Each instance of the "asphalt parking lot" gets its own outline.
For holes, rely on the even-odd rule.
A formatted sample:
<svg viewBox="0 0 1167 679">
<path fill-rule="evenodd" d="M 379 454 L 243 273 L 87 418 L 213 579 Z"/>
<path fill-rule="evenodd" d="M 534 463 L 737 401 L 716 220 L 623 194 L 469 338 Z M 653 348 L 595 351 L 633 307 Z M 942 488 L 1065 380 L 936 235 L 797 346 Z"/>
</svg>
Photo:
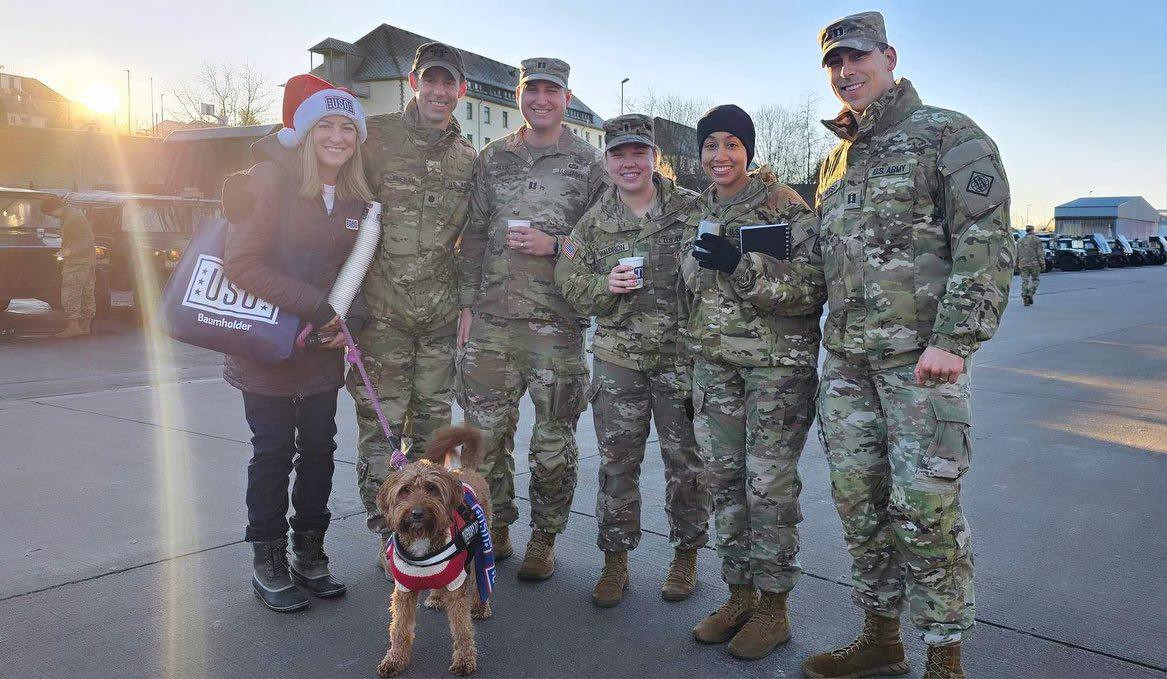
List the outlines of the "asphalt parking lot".
<svg viewBox="0 0 1167 679">
<path fill-rule="evenodd" d="M 388 585 L 375 569 L 376 540 L 367 533 L 355 486 L 355 426 L 350 399 L 342 392 L 329 550 L 349 594 L 294 615 L 271 614 L 250 594 L 250 552 L 242 541 L 244 469 L 251 450 L 239 394 L 220 380 L 220 357 L 143 331 L 126 308 L 95 324 L 95 335 L 73 340 L 51 339 L 64 320 L 39 302 L 15 301 L 0 321 L 17 329 L 0 340 L 0 584 L 0 677 L 107 676 L 111 677 L 372 677 L 386 646 Z M 1033 307 L 1020 306 L 1017 278 L 1000 333 L 974 357 L 974 460 L 962 491 L 976 550 L 977 628 L 963 650 L 969 676 L 1164 676 L 1167 672 L 1167 540 L 1167 265 L 1132 269 L 1046 274 Z M 595 547 L 596 443 L 589 413 L 580 422 L 580 480 L 568 529 L 558 544 L 558 572 L 537 586 L 516 581 L 517 558 L 500 564 L 493 619 L 477 624 L 480 677 L 796 677 L 805 655 L 849 641 L 861 618 L 849 601 L 849 564 L 830 497 L 825 459 L 813 434 L 800 464 L 804 481 L 801 561 L 807 572 L 790 598 L 794 638 L 766 659 L 747 663 L 691 640 L 690 627 L 721 602 L 725 591 L 713 549 L 701 550 L 699 593 L 686 603 L 664 603 L 657 592 L 669 560 L 661 462 L 653 441 L 643 471 L 645 540 L 631 558 L 633 588 L 618 608 L 600 610 L 589 599 L 602 557 Z M 450 642 L 444 614 L 422 611 L 410 677 L 446 676 Z M 913 633 L 908 640 L 914 677 L 922 672 L 923 645 Z M 520 452 L 533 422 L 526 402 L 518 433 Z M 520 549 L 527 539 L 525 501 L 515 540 Z"/>
</svg>

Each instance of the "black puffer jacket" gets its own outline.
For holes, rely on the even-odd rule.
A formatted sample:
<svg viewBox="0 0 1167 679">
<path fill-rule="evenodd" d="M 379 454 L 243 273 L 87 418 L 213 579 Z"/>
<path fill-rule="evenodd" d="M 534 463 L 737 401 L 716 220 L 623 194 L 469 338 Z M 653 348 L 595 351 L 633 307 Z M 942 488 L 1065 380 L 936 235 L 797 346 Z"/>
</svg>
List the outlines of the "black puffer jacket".
<svg viewBox="0 0 1167 679">
<path fill-rule="evenodd" d="M 358 200 L 336 201 L 332 213 L 328 214 L 321 198 L 308 199 L 299 195 L 298 153 L 284 149 L 273 134 L 255 143 L 252 148 L 257 164 L 247 171 L 246 192 L 255 200 L 248 216 L 235 218 L 229 228 L 223 265 L 228 278 L 245 290 L 307 321 L 319 309 L 355 242 L 365 203 Z M 225 358 L 224 375 L 227 382 L 245 392 L 273 396 L 305 396 L 340 389 L 344 380 L 343 353 L 336 349 L 302 349 L 289 360 L 277 365 L 266 365 L 229 355 Z"/>
</svg>

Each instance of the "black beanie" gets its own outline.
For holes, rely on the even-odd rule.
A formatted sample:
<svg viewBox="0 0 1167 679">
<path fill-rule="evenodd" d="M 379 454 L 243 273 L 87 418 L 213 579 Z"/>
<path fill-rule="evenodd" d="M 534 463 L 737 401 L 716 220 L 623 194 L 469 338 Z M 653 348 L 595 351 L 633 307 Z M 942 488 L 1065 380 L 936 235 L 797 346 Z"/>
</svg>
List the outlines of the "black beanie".
<svg viewBox="0 0 1167 679">
<path fill-rule="evenodd" d="M 699 120 L 697 125 L 698 141 L 698 155 L 706 139 L 711 133 L 720 131 L 730 133 L 739 139 L 746 148 L 747 158 L 747 165 L 753 161 L 755 146 L 755 129 L 751 118 L 744 110 L 734 104 L 718 105 L 711 109 Z"/>
</svg>

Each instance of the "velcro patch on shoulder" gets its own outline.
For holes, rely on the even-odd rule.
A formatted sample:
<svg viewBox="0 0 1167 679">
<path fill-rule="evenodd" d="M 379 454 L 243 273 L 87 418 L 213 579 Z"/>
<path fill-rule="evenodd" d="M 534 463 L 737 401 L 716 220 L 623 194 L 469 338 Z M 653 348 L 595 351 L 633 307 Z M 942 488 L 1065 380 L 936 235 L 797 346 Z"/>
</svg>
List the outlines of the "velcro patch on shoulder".
<svg viewBox="0 0 1167 679">
<path fill-rule="evenodd" d="M 1004 202 L 1009 196 L 1008 184 L 990 145 L 985 139 L 974 139 L 965 142 L 948 151 L 939 161 L 939 169 L 949 182 L 949 189 L 971 218 L 978 217 Z"/>
</svg>

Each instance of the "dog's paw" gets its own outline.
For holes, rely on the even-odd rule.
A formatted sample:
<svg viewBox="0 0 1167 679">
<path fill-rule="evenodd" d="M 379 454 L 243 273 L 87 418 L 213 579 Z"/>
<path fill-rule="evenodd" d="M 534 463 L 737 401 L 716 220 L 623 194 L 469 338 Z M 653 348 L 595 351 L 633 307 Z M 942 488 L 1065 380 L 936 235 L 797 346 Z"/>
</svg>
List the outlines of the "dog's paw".
<svg viewBox="0 0 1167 679">
<path fill-rule="evenodd" d="M 386 656 L 380 663 L 377 668 L 378 676 L 384 678 L 397 676 L 408 664 L 406 660 L 390 656 Z"/>
<path fill-rule="evenodd" d="M 445 608 L 445 601 L 437 592 L 432 592 L 426 599 L 424 603 L 425 608 L 433 610 L 441 610 Z"/>
<path fill-rule="evenodd" d="M 449 669 L 451 673 L 461 676 L 467 676 L 476 672 L 477 667 L 476 656 L 472 655 L 461 657 L 455 657 Z"/>
<path fill-rule="evenodd" d="M 482 604 L 475 604 L 471 609 L 471 617 L 475 620 L 486 620 L 492 618 L 492 610 L 489 602 Z"/>
</svg>

